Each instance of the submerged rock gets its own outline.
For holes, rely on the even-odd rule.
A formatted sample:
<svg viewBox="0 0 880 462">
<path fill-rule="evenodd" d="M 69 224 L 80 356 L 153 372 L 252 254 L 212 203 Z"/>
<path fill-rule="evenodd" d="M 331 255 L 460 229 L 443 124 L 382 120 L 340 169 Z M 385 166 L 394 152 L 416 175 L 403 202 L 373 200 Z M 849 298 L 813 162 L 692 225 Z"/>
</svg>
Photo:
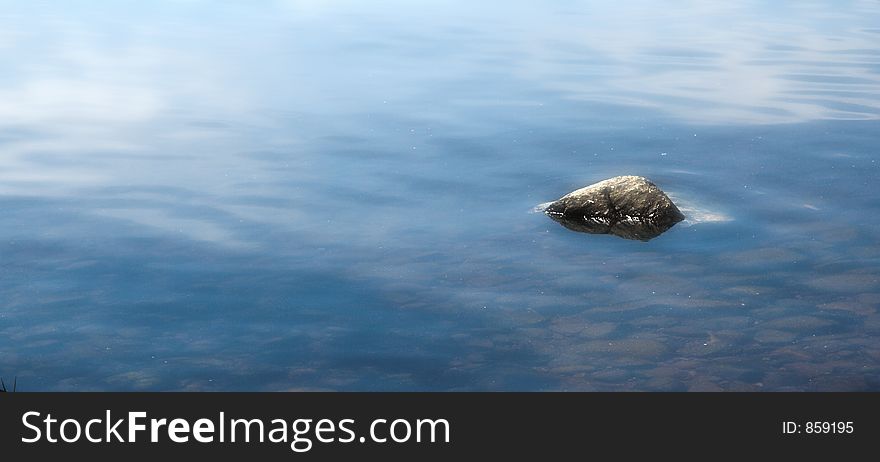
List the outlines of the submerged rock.
<svg viewBox="0 0 880 462">
<path fill-rule="evenodd" d="M 543 212 L 567 228 L 575 231 L 596 234 L 611 234 L 628 239 L 647 241 L 663 233 L 685 217 L 664 192 L 646 178 L 635 176 L 617 176 L 574 191 L 551 203 Z"/>
</svg>

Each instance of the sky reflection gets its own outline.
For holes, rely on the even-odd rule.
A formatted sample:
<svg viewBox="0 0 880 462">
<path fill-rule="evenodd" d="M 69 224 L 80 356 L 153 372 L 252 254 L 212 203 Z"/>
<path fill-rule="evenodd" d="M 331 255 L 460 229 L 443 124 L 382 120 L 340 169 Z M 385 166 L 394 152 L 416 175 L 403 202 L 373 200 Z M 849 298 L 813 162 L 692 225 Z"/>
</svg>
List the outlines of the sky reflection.
<svg viewBox="0 0 880 462">
<path fill-rule="evenodd" d="M 217 390 L 357 389 L 808 390 L 877 389 L 880 384 L 880 248 L 876 154 L 880 93 L 877 2 L 822 3 L 718 2 L 507 2 L 501 3 L 292 1 L 232 3 L 191 0 L 147 2 L 16 2 L 0 15 L 0 262 L 0 376 L 18 375 L 20 388 L 29 390 L 156 389 Z M 531 208 L 600 179 L 623 174 L 646 175 L 678 201 L 689 219 L 647 245 L 566 232 Z"/>
</svg>

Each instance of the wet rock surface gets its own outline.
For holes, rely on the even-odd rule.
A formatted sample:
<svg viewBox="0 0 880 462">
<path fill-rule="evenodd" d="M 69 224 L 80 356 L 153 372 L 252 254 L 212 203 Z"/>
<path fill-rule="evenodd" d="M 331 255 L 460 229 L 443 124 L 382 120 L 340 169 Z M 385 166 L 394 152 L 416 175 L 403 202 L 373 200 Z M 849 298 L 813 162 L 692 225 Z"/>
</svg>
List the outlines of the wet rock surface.
<svg viewBox="0 0 880 462">
<path fill-rule="evenodd" d="M 662 234 L 685 217 L 667 195 L 648 179 L 638 176 L 617 176 L 574 191 L 551 203 L 543 212 L 570 230 L 594 234 L 609 234 L 628 239 L 647 241 Z"/>
</svg>

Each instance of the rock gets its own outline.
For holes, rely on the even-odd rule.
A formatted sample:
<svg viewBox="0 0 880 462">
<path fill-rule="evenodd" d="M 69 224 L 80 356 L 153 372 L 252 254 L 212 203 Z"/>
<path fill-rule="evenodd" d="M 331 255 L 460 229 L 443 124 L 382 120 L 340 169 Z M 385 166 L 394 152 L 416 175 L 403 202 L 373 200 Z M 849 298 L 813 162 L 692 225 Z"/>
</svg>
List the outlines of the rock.
<svg viewBox="0 0 880 462">
<path fill-rule="evenodd" d="M 574 191 L 551 203 L 544 211 L 547 215 L 567 228 L 575 231 L 596 234 L 610 234 L 628 239 L 647 241 L 658 236 L 686 217 L 681 212 L 662 190 L 645 178 L 637 176 L 617 176 Z"/>
</svg>

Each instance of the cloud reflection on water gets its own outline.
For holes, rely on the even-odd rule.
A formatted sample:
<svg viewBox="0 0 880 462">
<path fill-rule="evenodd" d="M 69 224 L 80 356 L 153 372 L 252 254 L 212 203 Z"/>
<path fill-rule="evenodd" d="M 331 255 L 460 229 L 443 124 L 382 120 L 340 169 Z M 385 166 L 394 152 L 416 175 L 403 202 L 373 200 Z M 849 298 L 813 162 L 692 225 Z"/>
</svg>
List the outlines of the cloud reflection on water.
<svg viewBox="0 0 880 462">
<path fill-rule="evenodd" d="M 680 2 L 672 7 L 649 2 L 574 5 L 518 3 L 467 5 L 394 3 L 280 2 L 246 6 L 193 1 L 144 3 L 131 12 L 96 5 L 18 4 L 1 18 L 0 54 L 8 70 L 0 81 L 0 200 L 4 205 L 0 331 L 11 343 L 0 346 L 0 365 L 42 389 L 812 389 L 875 389 L 878 385 L 878 285 L 874 150 L 880 101 L 875 2 L 852 2 L 833 13 L 818 4 Z M 647 248 L 560 233 L 526 210 L 575 187 L 623 173 L 646 173 L 725 220 L 674 229 Z"/>
</svg>

